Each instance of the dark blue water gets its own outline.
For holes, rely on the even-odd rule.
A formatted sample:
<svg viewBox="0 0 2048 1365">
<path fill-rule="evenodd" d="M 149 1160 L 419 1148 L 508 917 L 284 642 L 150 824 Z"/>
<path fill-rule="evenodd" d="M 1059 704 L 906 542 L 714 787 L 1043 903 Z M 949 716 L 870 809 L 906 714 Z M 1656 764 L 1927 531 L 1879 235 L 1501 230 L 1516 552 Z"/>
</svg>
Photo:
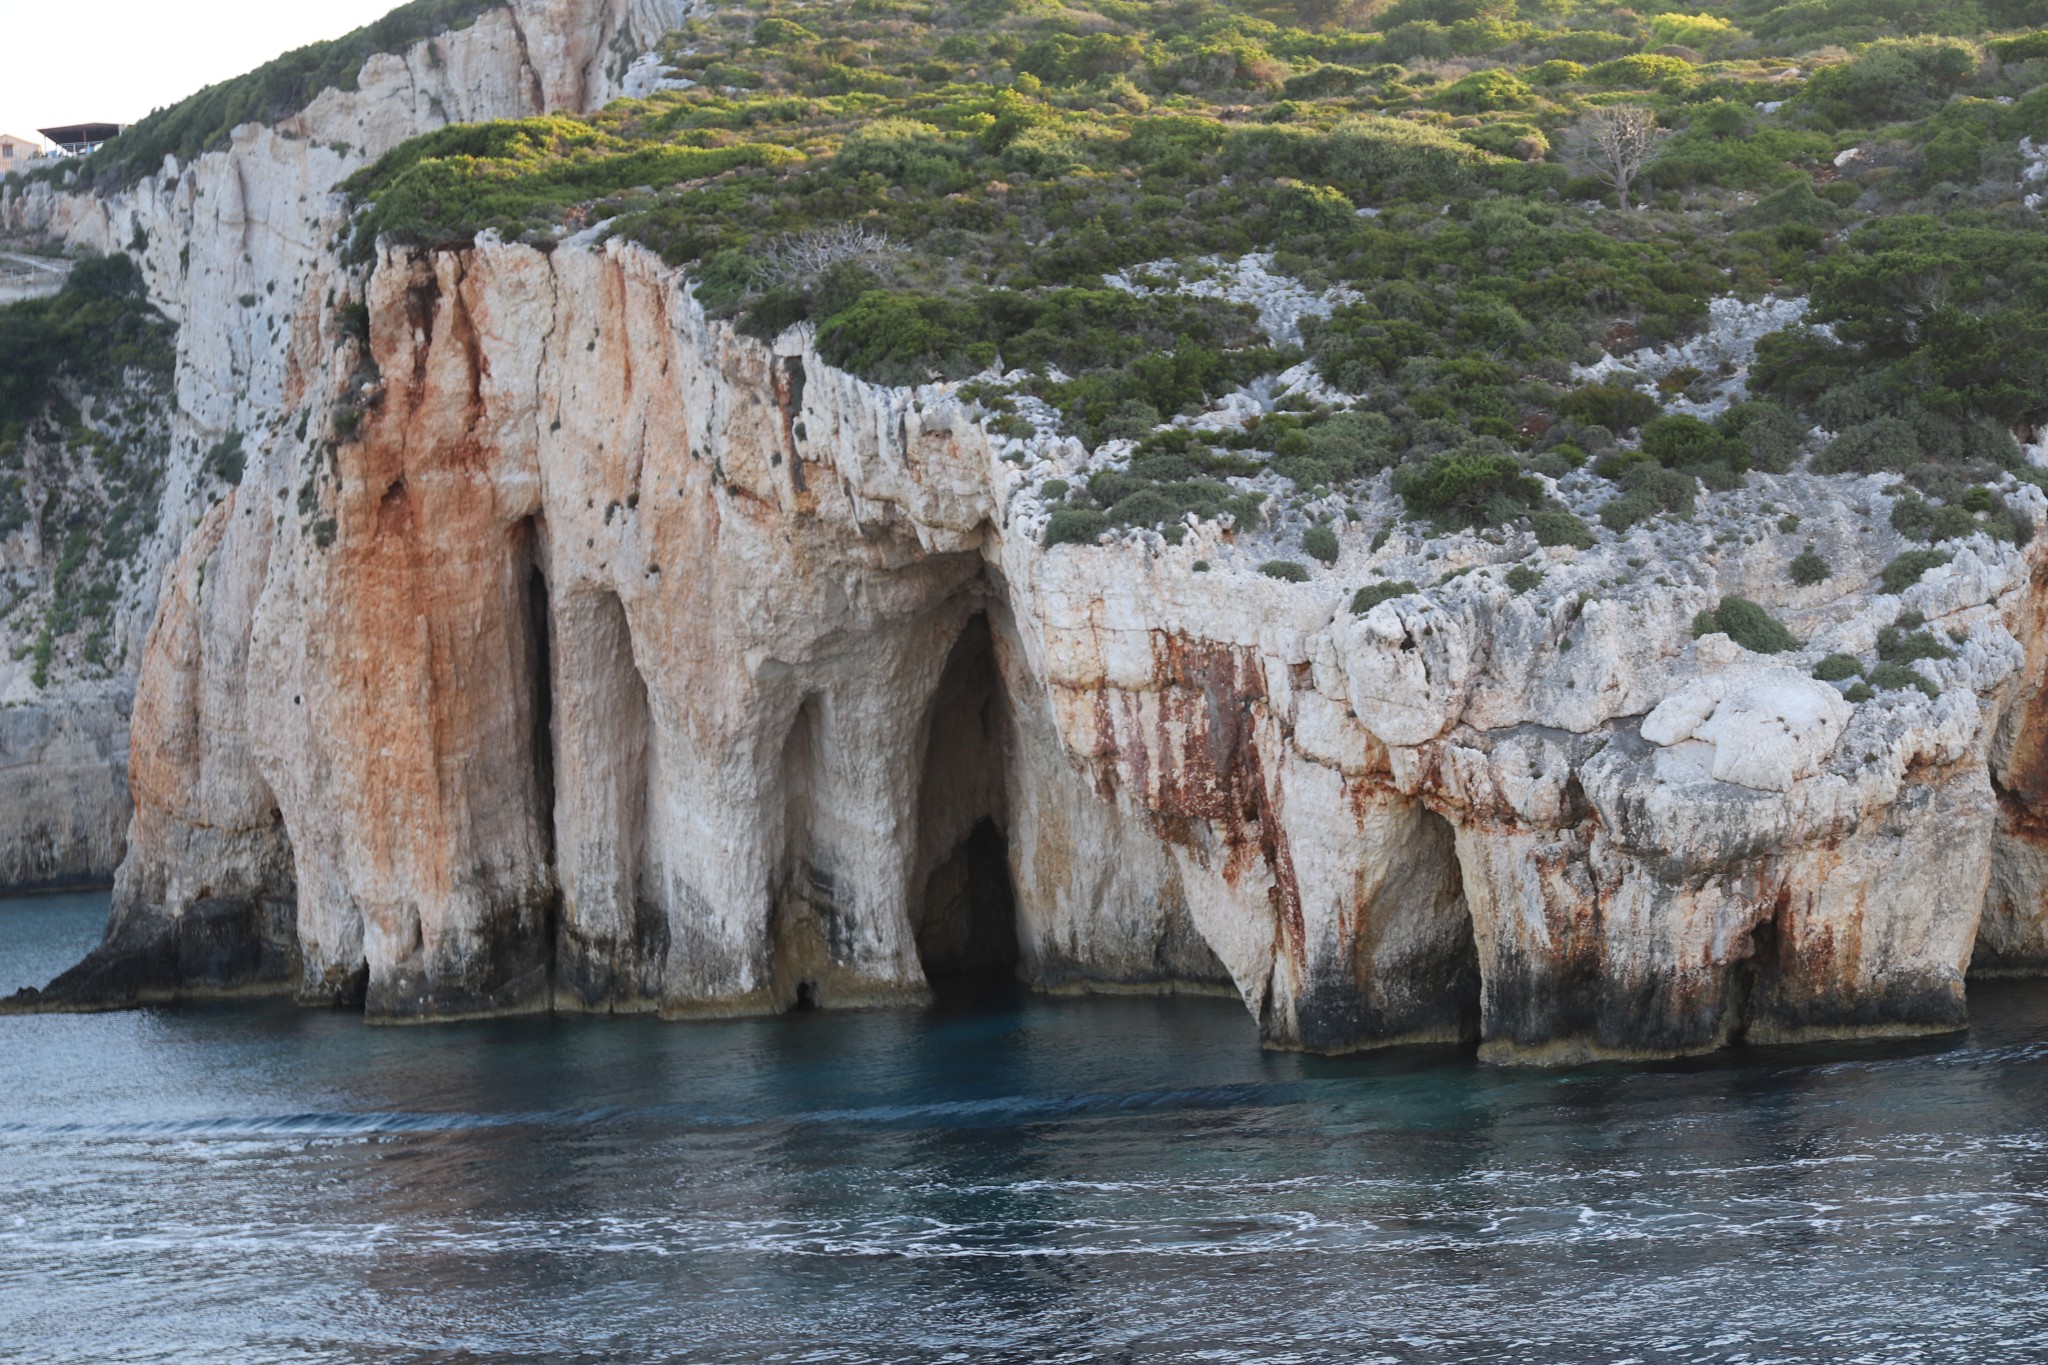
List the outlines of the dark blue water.
<svg viewBox="0 0 2048 1365">
<path fill-rule="evenodd" d="M 1998 1362 L 2048 1359 L 2048 984 L 1976 989 L 1972 1033 L 1939 1044 L 1760 1053 L 1704 1066 L 1530 1072 L 1483 1068 L 1453 1052 L 1331 1061 L 1260 1053 L 1245 1011 L 1228 1001 L 1016 998 L 993 1007 L 706 1024 L 567 1019 L 397 1029 L 273 1004 L 0 1020 L 0 1359 L 11 1361 L 547 1361 Z M 48 977 L 97 936 L 103 897 L 0 902 L 0 990 Z"/>
</svg>

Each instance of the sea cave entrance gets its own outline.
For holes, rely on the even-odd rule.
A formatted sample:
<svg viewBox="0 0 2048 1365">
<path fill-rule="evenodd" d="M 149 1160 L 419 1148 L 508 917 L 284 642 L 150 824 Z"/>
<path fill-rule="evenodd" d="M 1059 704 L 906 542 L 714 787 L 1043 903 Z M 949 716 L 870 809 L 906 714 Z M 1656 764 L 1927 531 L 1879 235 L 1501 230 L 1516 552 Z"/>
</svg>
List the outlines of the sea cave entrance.
<svg viewBox="0 0 2048 1365">
<path fill-rule="evenodd" d="M 933 700 L 918 807 L 918 857 L 911 909 L 916 945 L 925 976 L 942 999 L 957 1001 L 1008 990 L 1014 983 L 1021 952 L 1008 846 L 1007 769 L 1010 722 L 991 627 L 986 613 L 972 617 L 952 647 Z"/>
</svg>

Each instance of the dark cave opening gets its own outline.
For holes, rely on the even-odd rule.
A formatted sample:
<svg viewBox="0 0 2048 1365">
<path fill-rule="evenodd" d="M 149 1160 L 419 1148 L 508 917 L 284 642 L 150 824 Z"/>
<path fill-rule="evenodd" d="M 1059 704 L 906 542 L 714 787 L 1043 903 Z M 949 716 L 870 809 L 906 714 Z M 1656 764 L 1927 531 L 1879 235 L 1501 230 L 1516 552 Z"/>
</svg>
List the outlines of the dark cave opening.
<svg viewBox="0 0 2048 1365">
<path fill-rule="evenodd" d="M 535 776 L 536 816 L 547 861 L 553 863 L 555 787 L 554 762 L 554 690 L 552 668 L 551 613 L 549 589 L 543 569 L 537 562 L 530 570 L 525 595 L 529 677 L 531 681 L 532 730 L 530 740 Z"/>
<path fill-rule="evenodd" d="M 539 518 L 529 518 L 525 525 L 526 555 L 529 566 L 523 586 L 524 650 L 530 709 L 528 743 L 533 775 L 532 814 L 537 851 L 548 890 L 539 904 L 531 909 L 539 923 L 530 923 L 528 949 L 517 964 L 506 964 L 495 974 L 500 980 L 525 975 L 530 968 L 538 968 L 547 998 L 552 1000 L 562 929 L 562 900 L 557 873 L 555 704 L 553 603 L 546 568 L 546 534 Z"/>
<path fill-rule="evenodd" d="M 1007 839 L 1007 778 L 1009 715 L 988 618 L 984 613 L 971 619 L 952 648 L 934 698 L 919 803 L 919 883 L 912 916 L 917 948 L 926 979 L 944 997 L 976 996 L 1012 986 L 1020 958 L 1019 934 Z"/>
</svg>

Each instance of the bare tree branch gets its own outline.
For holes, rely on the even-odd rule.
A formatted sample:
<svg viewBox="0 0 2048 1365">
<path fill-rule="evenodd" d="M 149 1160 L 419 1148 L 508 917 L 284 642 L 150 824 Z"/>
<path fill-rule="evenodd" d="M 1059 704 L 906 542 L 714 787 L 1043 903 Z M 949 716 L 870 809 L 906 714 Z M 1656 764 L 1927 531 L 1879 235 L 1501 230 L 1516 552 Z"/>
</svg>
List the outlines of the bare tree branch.
<svg viewBox="0 0 2048 1365">
<path fill-rule="evenodd" d="M 1581 155 L 1596 174 L 1616 190 L 1622 210 L 1630 208 L 1630 186 L 1654 160 L 1663 137 L 1653 111 L 1645 106 L 1624 104 L 1599 107 L 1587 112 L 1579 121 L 1576 131 Z"/>
<path fill-rule="evenodd" d="M 780 240 L 765 253 L 761 268 L 762 278 L 770 285 L 791 284 L 814 278 L 836 265 L 851 261 L 867 261 L 896 253 L 900 249 L 885 233 L 849 224 L 840 224 L 811 230 Z"/>
</svg>

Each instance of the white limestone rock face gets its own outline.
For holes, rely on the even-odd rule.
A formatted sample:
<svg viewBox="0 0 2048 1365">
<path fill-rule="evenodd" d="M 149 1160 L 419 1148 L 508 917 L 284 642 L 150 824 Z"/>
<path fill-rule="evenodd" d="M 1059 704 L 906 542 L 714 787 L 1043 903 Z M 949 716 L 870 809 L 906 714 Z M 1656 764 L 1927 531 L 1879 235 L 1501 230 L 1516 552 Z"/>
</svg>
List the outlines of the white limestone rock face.
<svg viewBox="0 0 2048 1365">
<path fill-rule="evenodd" d="M 76 252 L 129 252 L 141 266 L 154 302 L 180 326 L 173 392 L 148 396 L 146 406 L 169 453 L 151 456 L 165 468 L 155 531 L 136 551 L 119 609 L 106 677 L 65 668 L 61 652 L 49 691 L 28 684 L 27 668 L 0 662 L 0 693 L 66 734 L 97 733 L 98 772 L 75 745 L 47 749 L 35 724 L 0 726 L 0 769 L 18 789 L 59 803 L 46 819 L 0 826 L 0 887 L 40 884 L 50 877 L 105 882 L 120 859 L 128 810 L 124 744 L 108 729 L 113 707 L 124 714 L 161 582 L 185 542 L 226 489 L 205 467 L 214 445 L 239 434 L 254 468 L 264 448 L 289 440 L 312 373 L 324 373 L 323 319 L 333 305 L 333 247 L 346 222 L 346 203 L 332 192 L 340 181 L 398 143 L 443 124 L 596 108 L 624 92 L 628 71 L 652 43 L 686 16 L 691 0 L 514 0 L 470 25 L 365 62 L 356 91 L 329 90 L 278 127 L 244 126 L 228 147 L 181 166 L 172 161 L 131 187 L 102 196 L 45 183 L 0 187 L 0 232 L 41 236 Z M 0 638 L 0 657 L 26 642 Z M 8 544 L 0 549 L 10 564 L 21 555 Z"/>
<path fill-rule="evenodd" d="M 0 884 L 20 891 L 107 885 L 121 859 L 130 807 L 125 778 L 131 698 L 124 684 L 62 689 L 38 701 L 0 709 L 0 853 Z"/>
</svg>

